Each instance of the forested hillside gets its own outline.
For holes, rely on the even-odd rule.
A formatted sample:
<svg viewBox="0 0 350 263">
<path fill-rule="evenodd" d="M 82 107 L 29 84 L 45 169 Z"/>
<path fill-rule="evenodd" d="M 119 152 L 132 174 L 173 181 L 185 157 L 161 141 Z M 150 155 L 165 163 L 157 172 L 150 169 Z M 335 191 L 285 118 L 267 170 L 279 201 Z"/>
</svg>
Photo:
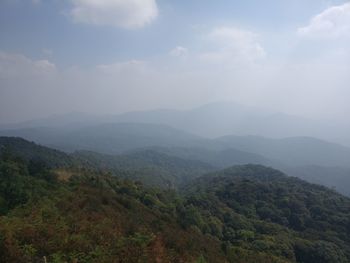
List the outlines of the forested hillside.
<svg viewBox="0 0 350 263">
<path fill-rule="evenodd" d="M 318 183 L 329 187 L 333 187 L 338 191 L 349 196 L 350 182 L 350 148 L 341 145 L 311 137 L 295 137 L 279 139 L 267 138 L 259 136 L 242 136 L 230 135 L 214 139 L 205 138 L 161 124 L 151 123 L 118 123 L 102 119 L 95 124 L 88 122 L 83 125 L 79 122 L 72 122 L 67 126 L 62 126 L 37 127 L 6 130 L 0 130 L 0 135 L 9 136 L 18 136 L 43 145 L 64 151 L 68 154 L 76 152 L 94 152 L 94 155 L 101 154 L 98 159 L 106 159 L 103 165 L 113 163 L 107 168 L 114 171 L 116 165 L 108 159 L 113 155 L 128 155 L 132 152 L 142 152 L 149 156 L 148 150 L 165 155 L 177 157 L 186 161 L 200 161 L 216 168 L 225 168 L 235 165 L 250 164 L 259 164 L 274 167 L 284 172 L 301 178 L 313 183 Z M 163 171 L 162 167 L 156 167 L 152 164 L 137 170 L 134 179 L 140 178 L 139 173 L 145 173 L 141 178 L 148 177 L 147 184 L 173 186 L 182 181 L 167 173 L 165 181 L 162 179 L 167 171 Z M 153 176 L 149 176 L 155 169 L 159 179 L 149 180 Z M 199 167 L 198 172 L 204 170 Z"/>
<path fill-rule="evenodd" d="M 65 167 L 73 165 L 73 160 L 69 155 L 59 151 L 46 147 L 41 146 L 18 137 L 0 137 L 0 156 L 5 155 L 13 155 L 17 156 L 26 161 L 30 161 L 41 162 L 51 167 Z"/>
<path fill-rule="evenodd" d="M 83 167 L 89 167 L 92 169 L 100 171 L 108 171 L 113 174 L 121 177 L 140 181 L 149 186 L 156 186 L 162 188 L 176 188 L 183 184 L 208 172 L 215 170 L 217 168 L 210 164 L 201 161 L 181 158 L 149 149 L 130 152 L 122 155 L 106 155 L 92 152 L 82 151 L 76 152 L 70 156 Z"/>
<path fill-rule="evenodd" d="M 134 173 L 138 173 L 132 166 L 155 159 L 152 163 L 165 166 L 169 174 L 183 172 L 176 167 L 186 167 L 181 158 L 173 167 L 173 158 L 165 159 L 151 152 L 147 155 L 134 153 L 124 159 L 119 157 L 118 162 L 123 163 L 123 174 L 116 169 L 113 174 L 103 171 L 102 167 L 94 170 L 94 155 L 90 154 L 86 167 L 75 159 L 71 166 L 49 165 L 55 160 L 61 158 L 60 151 L 52 158 L 38 162 L 34 160 L 40 146 L 26 142 L 27 159 L 13 152 L 8 146 L 0 158 L 0 262 L 91 262 L 231 262 L 238 263 L 255 262 L 259 263 L 272 262 L 333 263 L 350 261 L 350 199 L 322 186 L 314 185 L 293 177 L 289 177 L 276 170 L 258 165 L 248 165 L 238 166 L 200 176 L 197 170 L 179 190 L 145 186 L 139 181 L 131 180 L 132 176 L 126 176 L 128 165 Z M 191 161 L 185 171 L 189 173 L 193 167 Z M 46 148 L 47 156 L 51 149 Z"/>
<path fill-rule="evenodd" d="M 0 137 L 0 156 L 14 156 L 19 157 L 27 163 L 35 165 L 41 165 L 48 168 L 67 168 L 71 167 L 99 172 L 108 172 L 119 177 L 139 181 L 149 186 L 154 186 L 162 188 L 176 188 L 185 183 L 208 172 L 215 170 L 216 167 L 201 161 L 181 158 L 149 149 L 145 149 L 131 152 L 120 155 L 110 155 L 93 152 L 83 151 L 77 151 L 71 154 L 67 154 L 56 150 L 27 141 L 21 138 L 13 137 Z"/>
<path fill-rule="evenodd" d="M 56 174 L 45 169 L 32 174 L 22 161 L 5 159 L 0 162 L 1 185 L 0 190 L 1 202 L 0 233 L 0 262 L 44 262 L 44 256 L 48 262 L 184 262 L 194 262 L 204 257 L 211 262 L 223 262 L 226 258 L 220 247 L 220 242 L 213 237 L 205 236 L 199 232 L 189 228 L 183 228 L 176 222 L 176 209 L 178 201 L 173 192 L 164 192 L 156 190 L 146 189 L 139 184 L 131 181 L 124 181 L 107 175 L 78 171 L 68 171 L 64 174 Z"/>
<path fill-rule="evenodd" d="M 322 186 L 313 185 L 299 179 L 286 176 L 279 171 L 261 166 L 249 165 L 234 167 L 202 177 L 195 181 L 185 190 L 186 196 L 186 205 L 195 209 L 193 211 L 196 215 L 196 220 L 191 223 L 206 231 L 220 239 L 238 246 L 260 251 L 268 251 L 276 256 L 284 257 L 291 261 L 304 262 L 349 262 L 350 256 L 350 199 L 338 194 L 333 191 Z"/>
</svg>

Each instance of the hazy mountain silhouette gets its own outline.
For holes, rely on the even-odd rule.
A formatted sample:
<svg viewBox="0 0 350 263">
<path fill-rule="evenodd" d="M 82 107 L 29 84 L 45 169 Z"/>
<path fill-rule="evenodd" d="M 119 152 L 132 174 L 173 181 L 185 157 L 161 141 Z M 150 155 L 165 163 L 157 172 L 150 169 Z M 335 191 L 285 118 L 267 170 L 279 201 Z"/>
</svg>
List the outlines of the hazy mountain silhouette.
<svg viewBox="0 0 350 263">
<path fill-rule="evenodd" d="M 144 111 L 129 112 L 118 115 L 111 115 L 97 116 L 76 112 L 60 115 L 56 115 L 46 118 L 8 125 L 4 125 L 0 126 L 1 129 L 12 129 L 41 127 L 62 128 L 66 129 L 86 127 L 106 123 L 146 123 L 167 125 L 182 130 L 204 137 L 213 138 L 232 134 L 239 135 L 254 135 L 275 138 L 279 138 L 301 136 L 307 136 L 320 138 L 350 145 L 350 139 L 346 128 L 340 126 L 335 124 L 331 124 L 305 118 L 253 107 L 246 106 L 231 102 L 217 102 L 186 110 L 179 110 L 163 109 Z"/>
<path fill-rule="evenodd" d="M 130 122 L 161 123 L 205 137 L 213 138 L 232 134 L 239 135 L 255 135 L 267 137 L 278 138 L 301 136 L 307 136 L 320 138 L 343 143 L 350 142 L 349 137 L 344 128 L 338 127 L 335 125 L 305 118 L 253 107 L 246 106 L 231 102 L 219 102 L 215 103 L 209 104 L 196 108 L 182 111 L 170 110 L 161 110 L 130 112 L 113 117 L 110 121 L 121 122 Z"/>
<path fill-rule="evenodd" d="M 151 147 L 186 148 L 188 150 L 170 149 L 177 156 L 205 161 L 209 159 L 220 166 L 249 163 L 256 163 L 268 165 L 275 165 L 280 163 L 290 166 L 302 166 L 309 165 L 350 167 L 350 148 L 337 144 L 310 137 L 295 137 L 280 139 L 274 139 L 256 136 L 238 136 L 234 135 L 226 136 L 215 139 L 207 139 L 166 125 L 145 123 L 108 123 L 74 129 L 50 128 L 32 128 L 0 131 L 1 136 L 17 136 L 62 150 L 70 152 L 78 150 L 86 150 L 109 154 L 118 154 L 137 149 Z"/>
<path fill-rule="evenodd" d="M 135 149 L 154 146 L 196 146 L 201 145 L 202 138 L 198 136 L 164 125 L 158 124 L 134 123 L 108 123 L 69 130 L 58 128 L 35 128 L 8 130 L 0 131 L 0 134 L 4 136 L 15 136 L 22 137 L 28 140 L 54 147 L 58 149 L 66 151 L 87 150 L 110 154 L 116 154 Z"/>
<path fill-rule="evenodd" d="M 227 136 L 216 139 L 217 143 L 221 143 L 222 147 L 232 147 L 244 151 L 256 153 L 270 159 L 279 160 L 289 165 L 305 165 L 316 164 L 326 166 L 350 166 L 350 148 L 337 144 L 310 137 L 293 137 L 281 139 L 274 139 L 255 136 Z"/>
</svg>

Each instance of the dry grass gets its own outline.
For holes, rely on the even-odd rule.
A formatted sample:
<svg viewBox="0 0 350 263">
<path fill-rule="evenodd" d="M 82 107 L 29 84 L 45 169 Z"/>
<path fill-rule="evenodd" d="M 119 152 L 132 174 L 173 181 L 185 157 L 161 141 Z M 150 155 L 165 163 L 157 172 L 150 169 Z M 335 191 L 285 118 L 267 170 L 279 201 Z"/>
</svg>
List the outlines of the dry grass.
<svg viewBox="0 0 350 263">
<path fill-rule="evenodd" d="M 75 173 L 72 171 L 67 170 L 63 169 L 59 169 L 61 170 L 56 170 L 53 172 L 57 175 L 57 179 L 60 181 L 65 182 L 69 181 L 69 180 Z"/>
</svg>

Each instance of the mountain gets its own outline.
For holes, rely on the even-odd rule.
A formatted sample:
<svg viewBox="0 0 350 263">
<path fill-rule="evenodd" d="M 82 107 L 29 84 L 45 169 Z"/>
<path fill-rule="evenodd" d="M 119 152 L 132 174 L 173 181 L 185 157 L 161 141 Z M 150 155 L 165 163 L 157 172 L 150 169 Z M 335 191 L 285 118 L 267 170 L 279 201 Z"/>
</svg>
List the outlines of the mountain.
<svg viewBox="0 0 350 263">
<path fill-rule="evenodd" d="M 120 155 L 105 155 L 97 153 L 84 151 L 76 152 L 71 155 L 76 161 L 85 167 L 90 167 L 102 171 L 108 171 L 120 178 L 125 178 L 139 181 L 146 185 L 164 188 L 176 188 L 208 172 L 216 170 L 216 167 L 204 162 L 194 160 L 184 159 L 178 157 L 172 156 L 149 149 L 140 150 Z"/>
<path fill-rule="evenodd" d="M 117 177 L 135 180 L 139 181 L 148 186 L 154 186 L 162 188 L 176 188 L 183 184 L 208 172 L 215 170 L 215 166 L 200 161 L 184 159 L 148 149 L 140 150 L 118 155 L 109 155 L 93 152 L 83 151 L 79 151 L 69 154 L 30 142 L 21 138 L 11 137 L 0 137 L 0 156 L 8 157 L 15 156 L 28 163 L 32 163 L 36 165 L 39 163 L 49 168 L 71 168 L 78 169 L 82 168 L 105 173 L 108 172 Z"/>
<path fill-rule="evenodd" d="M 235 165 L 246 164 L 252 163 L 257 164 L 271 165 L 276 162 L 274 162 L 260 155 L 244 151 L 238 150 L 233 148 L 229 148 L 221 150 L 215 150 L 215 148 L 221 148 L 221 146 L 215 146 L 214 147 L 215 143 L 210 142 L 207 148 L 203 148 L 206 145 L 204 141 L 202 148 L 197 147 L 187 148 L 189 147 L 152 147 L 151 149 L 158 152 L 172 156 L 175 156 L 184 159 L 201 161 L 202 162 L 208 163 L 213 166 L 220 168 L 223 168 Z"/>
<path fill-rule="evenodd" d="M 21 122 L 5 124 L 1 124 L 0 127 L 1 130 L 14 129 L 37 128 L 37 127 L 58 128 L 66 128 L 64 129 L 76 128 L 95 125 L 102 122 L 105 122 L 105 116 L 99 116 L 81 112 L 72 112 L 65 114 L 58 114 L 50 116 L 43 118 L 35 119 Z"/>
<path fill-rule="evenodd" d="M 17 156 L 24 160 L 28 162 L 32 161 L 46 163 L 44 164 L 51 168 L 58 167 L 68 167 L 73 166 L 74 162 L 70 156 L 62 152 L 46 147 L 38 145 L 33 142 L 28 141 L 21 138 L 9 137 L 0 137 L 0 156 L 11 155 Z"/>
<path fill-rule="evenodd" d="M 116 154 L 135 149 L 154 146 L 171 146 L 200 145 L 202 139 L 198 136 L 185 132 L 176 129 L 165 125 L 140 123 L 106 123 L 93 126 L 84 127 L 71 130 L 50 128 L 33 128 L 9 130 L 4 130 L 0 131 L 0 135 L 5 136 L 17 136 L 66 151 L 70 152 L 78 150 L 83 150 L 94 151 L 109 154 Z"/>
<path fill-rule="evenodd" d="M 267 165 L 307 180 L 332 187 L 344 194 L 348 195 L 350 158 L 350 149 L 341 145 L 303 135 L 317 134 L 322 138 L 322 133 L 333 134 L 329 132 L 330 127 L 321 123 L 259 109 L 244 106 L 228 102 L 222 102 L 207 105 L 194 109 L 184 111 L 168 110 L 158 110 L 142 112 L 133 112 L 115 116 L 91 116 L 79 113 L 68 114 L 21 124 L 20 129 L 0 130 L 0 135 L 21 137 L 40 144 L 67 152 L 82 151 L 90 151 L 110 155 L 122 154 L 141 149 L 154 149 L 160 153 L 183 159 L 197 161 L 208 164 L 213 167 L 220 168 L 249 163 Z M 160 180 L 165 172 L 157 169 L 157 173 L 153 167 L 143 167 L 144 177 L 158 178 L 152 183 L 175 186 L 179 181 L 174 177 L 169 181 Z M 278 138 L 278 132 L 284 136 L 301 134 L 304 136 L 288 137 L 282 139 L 258 136 L 245 136 L 229 135 L 212 139 L 202 137 L 194 134 L 201 134 L 207 136 L 214 136 L 213 130 L 222 135 L 233 132 L 237 134 L 268 134 Z M 332 127 L 332 131 L 344 133 L 346 129 Z M 167 180 L 173 176 L 166 175 Z M 313 129 L 321 133 L 312 132 Z"/>
<path fill-rule="evenodd" d="M 188 224 L 197 226 L 202 231 L 238 247 L 243 247 L 248 250 L 267 251 L 271 254 L 284 259 L 288 262 L 303 262 L 307 263 L 324 262 L 350 262 L 350 256 L 350 199 L 324 187 L 308 183 L 297 178 L 289 177 L 278 171 L 270 168 L 254 165 L 233 167 L 201 177 L 195 180 L 184 190 L 186 197 L 186 202 L 185 206 L 189 208 L 192 219 Z M 246 262 L 256 262 L 247 260 Z"/>
<path fill-rule="evenodd" d="M 120 179 L 101 173 L 97 174 L 81 170 L 65 170 L 65 177 L 57 177 L 54 171 L 50 171 L 42 167 L 34 172 L 29 169 L 28 164 L 17 159 L 0 159 L 0 262 L 12 263 L 57 262 L 87 262 L 91 263 L 106 262 L 200 262 L 206 260 L 213 262 L 224 262 L 226 257 L 220 247 L 221 243 L 213 237 L 207 236 L 193 229 L 182 227 L 177 221 L 176 211 L 177 199 L 172 191 L 165 192 L 154 189 L 146 189 L 139 183 Z"/>
<path fill-rule="evenodd" d="M 96 126 L 105 123 L 137 123 L 160 124 L 173 127 L 202 137 L 213 138 L 220 137 L 233 134 L 238 135 L 251 135 L 274 138 L 294 137 L 305 136 L 320 138 L 326 140 L 333 141 L 350 146 L 350 139 L 348 135 L 348 127 L 338 124 L 318 121 L 264 109 L 242 105 L 234 102 L 227 101 L 213 103 L 187 110 L 160 109 L 147 111 L 128 112 L 123 114 L 113 115 L 96 116 L 83 113 L 72 113 L 60 115 L 56 115 L 42 119 L 35 120 L 14 124 L 0 126 L 0 130 L 12 129 L 35 128 L 39 127 L 69 129 L 77 129 L 92 126 Z"/>
<path fill-rule="evenodd" d="M 207 148 L 193 147 L 189 148 L 183 147 L 148 147 L 124 152 L 123 154 L 111 155 L 88 151 L 77 151 L 71 154 L 68 154 L 29 142 L 21 138 L 5 137 L 0 137 L 0 154 L 6 149 L 25 160 L 45 163 L 50 167 L 56 167 L 61 166 L 70 167 L 74 166 L 79 167 L 81 166 L 100 171 L 108 171 L 117 176 L 142 181 L 145 185 L 167 188 L 176 188 L 190 180 L 208 172 L 218 169 L 229 167 L 233 165 L 254 164 L 260 164 L 274 167 L 279 169 L 289 175 L 301 178 L 309 182 L 324 185 L 334 189 L 345 195 L 350 196 L 350 168 L 346 166 L 324 166 L 317 160 L 318 165 L 309 164 L 305 165 L 300 164 L 292 166 L 286 164 L 286 160 L 280 161 L 273 159 L 269 159 L 261 155 L 247 152 L 230 148 L 223 150 L 215 150 Z M 262 143 L 255 143 L 261 140 L 265 143 L 271 139 L 252 137 L 246 137 L 253 140 L 247 140 L 246 144 L 250 145 L 252 152 L 255 148 L 262 149 Z M 279 156 L 284 156 L 274 149 L 272 152 L 280 154 Z M 296 156 L 304 154 L 306 152 L 300 151 Z M 239 148 L 246 145 L 233 145 Z M 245 142 L 242 140 L 237 139 L 240 142 Z M 318 154 L 324 152 L 320 150 Z"/>
<path fill-rule="evenodd" d="M 131 152 L 144 152 L 145 156 L 158 153 L 164 156 L 158 156 L 153 160 L 174 157 L 172 161 L 179 166 L 178 174 L 170 173 L 167 166 L 158 166 L 151 160 L 146 166 L 144 162 L 138 163 L 134 162 L 133 174 L 129 168 L 126 174 L 123 166 L 119 166 L 119 175 L 123 174 L 127 177 L 141 180 L 149 185 L 155 185 L 165 187 L 176 187 L 186 181 L 184 178 L 192 178 L 214 169 L 226 168 L 233 165 L 252 164 L 261 164 L 277 168 L 286 173 L 306 180 L 313 183 L 317 183 L 334 188 L 345 195 L 349 195 L 350 181 L 350 152 L 349 148 L 340 145 L 309 137 L 299 137 L 280 139 L 275 139 L 252 136 L 227 136 L 214 139 L 206 139 L 162 125 L 127 123 L 119 123 L 115 124 L 103 124 L 90 127 L 68 130 L 49 128 L 33 128 L 14 130 L 0 131 L 0 134 L 19 136 L 38 143 L 68 152 L 81 151 L 87 151 L 94 152 L 94 160 L 100 160 L 99 166 L 95 164 L 94 169 L 106 168 L 115 174 L 120 159 L 106 155 L 127 155 Z M 84 155 L 85 161 L 89 159 L 89 155 Z M 124 156 L 124 162 L 129 158 Z M 60 158 L 59 162 L 67 158 Z M 67 164 L 72 162 L 77 160 L 70 160 Z"/>
<path fill-rule="evenodd" d="M 289 159 L 282 159 L 283 156 L 280 151 L 272 150 L 272 157 L 280 158 L 280 160 L 273 159 L 269 159 L 261 155 L 238 150 L 231 148 L 224 150 L 213 150 L 201 148 L 168 148 L 156 147 L 151 149 L 171 156 L 175 156 L 183 159 L 196 160 L 210 164 L 218 169 L 223 168 L 227 168 L 233 165 L 254 164 L 258 164 L 270 166 L 278 169 L 289 175 L 303 179 L 309 182 L 326 186 L 335 190 L 347 196 L 350 196 L 350 168 L 347 164 L 347 160 L 345 157 L 343 163 L 338 162 L 342 158 L 335 160 L 336 164 L 345 166 L 324 166 L 328 163 L 328 159 L 322 164 L 321 160 L 312 156 L 312 154 L 322 155 L 324 151 L 323 149 L 316 153 L 310 153 L 313 160 L 307 161 L 310 163 L 316 162 L 320 165 L 301 165 L 305 162 L 297 162 L 298 165 L 288 165 Z M 254 141 L 254 140 L 247 140 L 246 142 L 251 148 L 248 150 L 255 151 L 255 149 L 263 150 L 262 143 L 257 143 L 261 140 L 265 142 L 272 140 L 270 139 L 251 137 L 247 138 L 255 138 L 255 139 L 255 143 L 248 143 Z M 300 150 L 300 152 L 295 152 L 295 156 L 299 157 L 307 153 Z M 246 149 L 241 145 L 233 145 L 234 147 Z M 282 147 L 282 149 L 290 149 L 288 148 Z M 290 154 L 287 150 L 285 154 Z M 307 148 L 308 144 L 303 145 Z M 332 158 L 337 155 L 335 153 Z M 339 156 L 343 157 L 346 155 L 341 155 Z"/>
<path fill-rule="evenodd" d="M 204 161 L 222 167 L 237 164 L 253 163 L 269 165 L 284 164 L 290 166 L 298 166 L 313 165 L 333 167 L 350 167 L 350 148 L 337 144 L 310 137 L 295 137 L 280 139 L 275 139 L 256 136 L 238 136 L 234 135 L 226 136 L 215 139 L 206 139 L 165 125 L 142 123 L 107 123 L 70 130 L 48 128 L 31 128 L 15 130 L 0 130 L 0 135 L 7 136 L 18 136 L 48 146 L 69 152 L 80 150 L 92 151 L 107 154 L 119 154 L 142 148 L 162 148 L 169 153 L 182 158 Z"/>
<path fill-rule="evenodd" d="M 131 112 L 112 117 L 110 121 L 117 122 L 158 123 L 168 125 L 203 137 L 214 138 L 232 134 L 239 135 L 255 135 L 264 137 L 279 138 L 301 136 L 307 136 L 320 138 L 350 145 L 350 139 L 347 133 L 347 129 L 341 125 L 328 123 L 323 122 L 286 114 L 269 110 L 247 106 L 232 102 L 231 101 L 213 103 L 201 106 L 193 109 L 180 111 L 163 109 L 159 110 Z"/>
<path fill-rule="evenodd" d="M 350 148 L 341 145 L 310 137 L 296 137 L 280 139 L 273 139 L 255 136 L 227 136 L 216 139 L 217 143 L 222 144 L 223 148 L 231 147 L 243 151 L 245 151 L 261 155 L 273 160 L 278 160 L 285 164 L 293 166 L 311 165 L 330 166 L 341 166 L 350 167 Z"/>
<path fill-rule="evenodd" d="M 212 172 L 189 182 L 179 191 L 171 189 L 163 190 L 145 187 L 138 182 L 123 179 L 100 172 L 83 169 L 61 168 L 60 173 L 42 166 L 37 169 L 29 169 L 29 164 L 13 156 L 0 156 L 0 262 L 92 262 L 187 262 L 282 263 L 294 262 L 303 263 L 345 263 L 350 261 L 350 199 L 343 196 L 325 187 L 311 184 L 296 178 L 289 177 L 276 170 L 258 165 L 235 166 L 218 172 Z"/>
<path fill-rule="evenodd" d="M 291 167 L 284 167 L 280 169 L 290 176 L 294 176 L 305 180 L 309 182 L 317 184 L 324 185 L 335 190 L 344 195 L 350 197 L 350 168 L 346 167 L 333 167 L 317 166 L 313 166 Z"/>
</svg>

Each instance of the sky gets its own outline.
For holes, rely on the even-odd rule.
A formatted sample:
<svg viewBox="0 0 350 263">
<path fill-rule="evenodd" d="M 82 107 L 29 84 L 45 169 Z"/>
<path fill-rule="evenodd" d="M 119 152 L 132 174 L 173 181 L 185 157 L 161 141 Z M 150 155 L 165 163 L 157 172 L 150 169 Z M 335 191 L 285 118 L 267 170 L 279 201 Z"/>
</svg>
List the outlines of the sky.
<svg viewBox="0 0 350 263">
<path fill-rule="evenodd" d="M 350 123 L 350 1 L 312 0 L 248 0 L 242 1 L 228 0 L 0 0 L 0 123 L 15 122 L 78 111 L 95 114 L 117 114 L 121 112 L 159 108 L 187 109 L 215 101 L 228 100 L 251 106 L 265 108 L 309 118 Z"/>
</svg>

